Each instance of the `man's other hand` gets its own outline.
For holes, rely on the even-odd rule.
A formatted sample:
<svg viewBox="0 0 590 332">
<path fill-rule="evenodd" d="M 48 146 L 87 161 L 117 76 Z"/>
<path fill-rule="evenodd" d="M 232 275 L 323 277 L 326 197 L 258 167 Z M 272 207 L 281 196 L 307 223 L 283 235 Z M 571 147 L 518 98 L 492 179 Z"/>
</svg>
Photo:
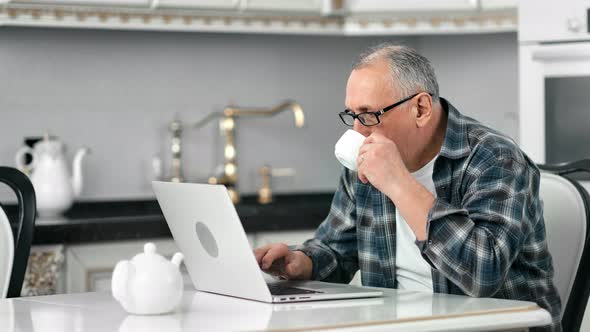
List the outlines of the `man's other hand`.
<svg viewBox="0 0 590 332">
<path fill-rule="evenodd" d="M 311 279 L 312 271 L 313 267 L 311 259 L 301 251 L 291 251 L 285 243 L 274 243 L 255 249 L 254 252 L 256 259 L 260 267 L 263 271 L 271 274 L 277 276 L 291 280 L 307 280 Z"/>
</svg>

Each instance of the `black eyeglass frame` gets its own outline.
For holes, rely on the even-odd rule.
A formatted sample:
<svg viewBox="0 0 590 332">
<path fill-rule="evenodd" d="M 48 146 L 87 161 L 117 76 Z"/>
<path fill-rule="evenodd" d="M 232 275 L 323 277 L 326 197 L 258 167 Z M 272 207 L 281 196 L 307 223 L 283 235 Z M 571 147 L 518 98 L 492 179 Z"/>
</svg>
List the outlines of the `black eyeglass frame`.
<svg viewBox="0 0 590 332">
<path fill-rule="evenodd" d="M 367 126 L 373 126 L 379 124 L 380 122 L 379 116 L 396 107 L 412 99 L 417 96 L 424 92 L 418 92 L 403 99 L 378 111 L 374 112 L 363 112 L 356 114 L 348 110 L 343 111 L 338 114 L 343 123 L 347 126 L 352 127 L 354 126 L 354 119 L 358 119 L 362 125 Z M 366 124 L 361 116 L 365 114 L 371 114 L 375 116 L 377 122 L 373 124 Z M 353 119 L 353 123 L 349 125 L 345 120 L 343 116 L 351 116 Z M 427 93 L 431 96 L 432 96 L 432 93 Z"/>
</svg>

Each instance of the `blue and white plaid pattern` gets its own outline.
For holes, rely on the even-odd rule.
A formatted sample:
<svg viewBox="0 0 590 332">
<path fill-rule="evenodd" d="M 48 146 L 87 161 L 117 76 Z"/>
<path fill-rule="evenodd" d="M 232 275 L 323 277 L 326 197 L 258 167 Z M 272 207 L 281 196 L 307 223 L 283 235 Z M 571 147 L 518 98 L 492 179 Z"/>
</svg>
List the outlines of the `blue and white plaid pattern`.
<svg viewBox="0 0 590 332">
<path fill-rule="evenodd" d="M 490 297 L 533 301 L 550 312 L 555 322 L 547 329 L 560 330 L 560 299 L 553 283 L 552 259 L 547 246 L 541 202 L 538 195 L 540 174 L 533 162 L 509 139 L 497 132 L 460 113 L 447 100 L 441 99 L 442 106 L 448 113 L 447 130 L 443 145 L 434 167 L 433 179 L 436 188 L 437 198 L 429 213 L 427 224 L 428 241 L 416 242 L 424 257 L 431 265 L 434 292 L 467 295 L 475 297 Z M 295 248 L 304 252 L 313 259 L 313 279 L 343 283 L 349 283 L 360 267 L 363 285 L 393 288 L 397 287 L 395 276 L 396 236 L 395 206 L 389 198 L 370 185 L 359 181 L 356 173 L 344 168 L 329 214 L 317 230 L 314 238 Z"/>
</svg>

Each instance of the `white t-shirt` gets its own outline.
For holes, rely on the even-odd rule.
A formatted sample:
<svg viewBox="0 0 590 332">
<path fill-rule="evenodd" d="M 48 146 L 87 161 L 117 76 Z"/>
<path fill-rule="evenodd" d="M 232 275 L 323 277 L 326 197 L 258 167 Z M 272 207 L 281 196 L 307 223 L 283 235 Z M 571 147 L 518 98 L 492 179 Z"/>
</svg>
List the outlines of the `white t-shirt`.
<svg viewBox="0 0 590 332">
<path fill-rule="evenodd" d="M 412 230 L 403 217 L 396 208 L 396 278 L 398 282 L 398 288 L 420 291 L 426 291 L 433 292 L 433 285 L 431 271 L 431 267 L 424 259 L 421 254 L 419 249 L 415 243 L 416 237 Z M 433 178 L 432 180 L 434 164 L 438 156 L 417 171 L 411 174 L 421 184 L 436 197 L 436 193 Z"/>
</svg>

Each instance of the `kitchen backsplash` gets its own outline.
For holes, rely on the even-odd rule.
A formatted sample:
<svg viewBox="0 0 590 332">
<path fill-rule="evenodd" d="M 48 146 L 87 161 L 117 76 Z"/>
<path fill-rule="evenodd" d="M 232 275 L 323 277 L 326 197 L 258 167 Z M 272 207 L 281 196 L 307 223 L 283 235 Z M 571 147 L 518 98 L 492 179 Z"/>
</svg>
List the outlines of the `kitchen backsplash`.
<svg viewBox="0 0 590 332">
<path fill-rule="evenodd" d="M 264 165 L 295 168 L 295 176 L 273 179 L 273 189 L 277 192 L 331 191 L 336 188 L 340 167 L 333 155 L 333 145 L 345 128 L 336 116 L 344 104 L 345 85 L 354 57 L 368 46 L 385 41 L 398 42 L 415 47 L 433 62 L 439 79 L 441 94 L 463 111 L 517 139 L 517 41 L 515 33 L 455 36 L 357 37 L 258 35 L 44 29 L 1 27 L 0 34 L 0 164 L 14 166 L 14 156 L 25 136 L 39 135 L 47 131 L 60 137 L 67 145 L 69 159 L 79 146 L 89 146 L 93 151 L 84 162 L 84 179 L 83 200 L 152 197 L 150 186 L 152 156 L 161 156 L 167 172 L 170 158 L 168 124 L 176 115 L 185 125 L 183 144 L 185 177 L 191 181 L 203 182 L 222 161 L 221 147 L 223 141 L 214 122 L 198 131 L 187 127 L 213 111 L 219 111 L 229 104 L 244 106 L 273 106 L 287 98 L 296 100 L 304 107 L 307 125 L 302 129 L 294 128 L 292 115 L 286 112 L 270 119 L 238 119 L 237 142 L 240 192 L 254 193 L 260 184 L 257 168 Z M 1 188 L 0 199 L 10 197 L 7 189 Z"/>
</svg>

